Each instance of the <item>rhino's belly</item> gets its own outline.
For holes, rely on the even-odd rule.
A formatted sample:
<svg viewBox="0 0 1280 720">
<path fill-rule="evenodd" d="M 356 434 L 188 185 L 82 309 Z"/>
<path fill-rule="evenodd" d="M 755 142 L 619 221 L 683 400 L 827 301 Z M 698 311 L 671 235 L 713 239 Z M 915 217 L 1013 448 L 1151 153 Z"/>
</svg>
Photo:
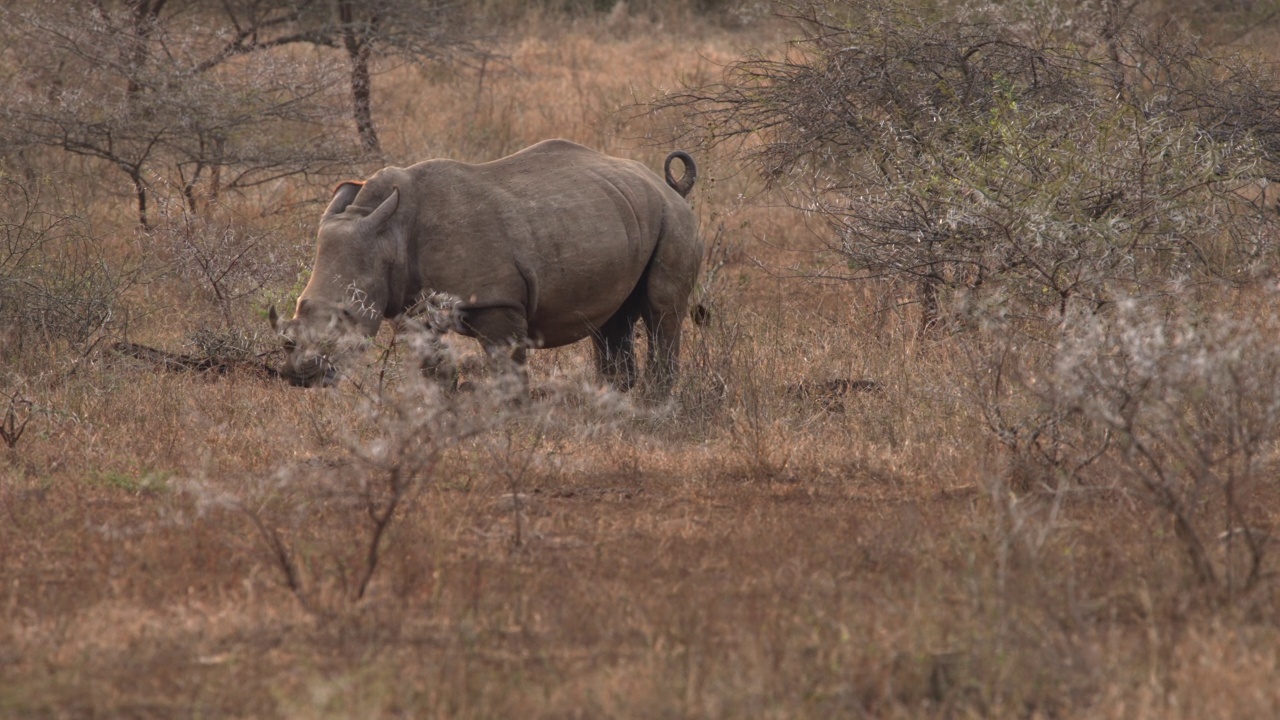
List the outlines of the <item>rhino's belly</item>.
<svg viewBox="0 0 1280 720">
<path fill-rule="evenodd" d="M 564 346 L 584 339 L 598 333 L 600 328 L 619 311 L 634 289 L 634 280 L 623 284 L 611 284 L 607 287 L 595 287 L 591 293 L 577 294 L 572 293 L 545 295 L 540 299 L 539 306 L 534 315 L 528 319 L 528 336 L 535 346 L 548 348 Z"/>
<path fill-rule="evenodd" d="M 582 313 L 551 315 L 541 313 L 529 321 L 528 336 L 535 347 L 554 348 L 574 343 L 598 333 L 600 327 L 616 312 L 617 308 L 606 314 L 593 314 L 589 316 Z"/>
<path fill-rule="evenodd" d="M 553 348 L 565 346 L 579 341 L 591 335 L 591 329 L 585 326 L 577 328 L 530 326 L 528 333 L 528 337 L 533 348 Z"/>
</svg>

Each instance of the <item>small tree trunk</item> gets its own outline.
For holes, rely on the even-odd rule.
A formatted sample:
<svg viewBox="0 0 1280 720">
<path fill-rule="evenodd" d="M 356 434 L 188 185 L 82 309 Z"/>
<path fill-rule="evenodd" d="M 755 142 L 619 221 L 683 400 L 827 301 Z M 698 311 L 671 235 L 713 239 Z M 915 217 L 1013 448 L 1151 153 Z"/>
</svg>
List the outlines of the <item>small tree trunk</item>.
<svg viewBox="0 0 1280 720">
<path fill-rule="evenodd" d="M 920 279 L 919 291 L 921 304 L 921 316 L 920 335 L 924 336 L 936 326 L 940 320 L 939 291 L 939 279 L 932 273 Z"/>
<path fill-rule="evenodd" d="M 137 203 L 139 221 L 143 230 L 150 230 L 147 205 L 148 201 L 146 187 L 142 177 L 140 167 L 124 168 L 131 180 L 134 186 Z"/>
<path fill-rule="evenodd" d="M 210 183 L 209 202 L 214 203 L 218 200 L 221 190 L 222 166 L 224 161 L 225 143 L 225 138 L 217 137 L 214 142 L 215 146 L 214 157 L 214 163 L 210 172 Z"/>
<path fill-rule="evenodd" d="M 355 3 L 351 0 L 340 0 L 338 7 L 339 17 L 342 27 L 343 41 L 351 62 L 351 84 L 353 103 L 353 114 L 363 149 L 370 154 L 382 152 L 372 117 L 371 106 L 371 81 L 369 62 L 372 51 L 372 43 L 368 34 L 375 30 L 380 20 L 376 13 L 372 15 L 362 29 L 357 27 Z"/>
<path fill-rule="evenodd" d="M 150 54 L 148 44 L 160 14 L 167 0 L 130 0 L 129 5 L 133 15 L 133 35 L 127 59 L 130 70 L 127 89 L 128 97 L 132 98 L 142 91 L 143 87 L 138 81 L 138 75 L 149 59 Z"/>
<path fill-rule="evenodd" d="M 198 211 L 198 203 L 196 193 L 196 187 L 203 172 L 204 166 L 203 162 L 198 162 L 196 166 L 191 178 L 184 182 L 183 193 L 187 206 L 188 211 L 194 214 Z"/>
<path fill-rule="evenodd" d="M 372 117 L 371 108 L 371 79 L 369 69 L 370 46 L 366 42 L 360 41 L 355 49 L 348 45 L 352 66 L 352 80 L 353 114 L 362 147 L 367 153 L 376 154 L 381 152 L 380 144 Z"/>
</svg>

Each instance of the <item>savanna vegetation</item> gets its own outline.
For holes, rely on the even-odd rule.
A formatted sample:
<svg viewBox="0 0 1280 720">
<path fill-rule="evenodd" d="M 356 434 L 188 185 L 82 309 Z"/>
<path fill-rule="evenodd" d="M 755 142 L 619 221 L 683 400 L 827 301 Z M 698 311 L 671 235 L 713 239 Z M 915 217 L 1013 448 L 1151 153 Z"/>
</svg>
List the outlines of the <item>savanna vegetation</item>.
<svg viewBox="0 0 1280 720">
<path fill-rule="evenodd" d="M 993 3 L 845 0 L 555 1 L 125 0 L 61 3 L 11 1 L 0 11 L 0 502 L 0 716 L 17 718 L 170 717 L 510 717 L 1241 718 L 1280 714 L 1280 369 L 1275 180 L 1280 164 L 1275 4 L 1133 0 Z M 471 391 L 449 393 L 418 374 L 429 317 L 384 330 L 336 388 L 301 390 L 282 381 L 266 308 L 289 307 L 308 278 L 316 221 L 337 181 L 431 157 L 487 161 L 557 136 L 655 167 L 677 146 L 697 156 L 701 177 L 691 196 L 708 247 L 698 296 L 709 317 L 686 325 L 682 375 L 670 401 L 600 387 L 588 345 L 531 353 L 529 394 L 513 373 L 483 371 L 466 342 L 455 345 Z"/>
</svg>

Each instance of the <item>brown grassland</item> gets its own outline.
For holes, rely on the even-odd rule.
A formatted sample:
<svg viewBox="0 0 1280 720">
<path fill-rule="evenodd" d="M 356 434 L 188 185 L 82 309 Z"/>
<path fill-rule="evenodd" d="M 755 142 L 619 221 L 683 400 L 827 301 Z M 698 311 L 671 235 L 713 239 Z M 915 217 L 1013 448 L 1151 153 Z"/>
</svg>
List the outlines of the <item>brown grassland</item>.
<svg viewBox="0 0 1280 720">
<path fill-rule="evenodd" d="M 830 262 L 807 219 L 765 195 L 729 154 L 699 154 L 701 178 L 691 197 L 709 245 L 705 293 L 712 321 L 687 328 L 676 400 L 662 407 L 596 390 L 588 346 L 531 353 L 532 402 L 512 406 L 482 390 L 424 412 L 388 328 L 350 381 L 322 391 L 293 389 L 246 364 L 224 373 L 170 372 L 109 350 L 111 337 L 84 353 L 31 343 L 0 353 L 0 407 L 26 430 L 0 457 L 0 718 L 746 717 L 1259 718 L 1280 716 L 1280 597 L 1273 556 L 1249 594 L 1225 601 L 1197 585 L 1172 520 L 1147 497 L 1124 484 L 1051 489 L 1021 478 L 1018 461 L 995 439 L 979 410 L 974 367 L 960 335 L 922 336 L 909 289 L 883 281 L 822 282 L 809 277 Z M 745 47 L 779 42 L 788 28 L 753 18 L 735 23 L 689 14 L 678 20 L 528 17 L 483 74 L 387 66 L 375 78 L 374 107 L 388 165 L 439 156 L 488 161 L 547 137 L 564 137 L 660 168 L 671 114 L 652 117 L 625 109 L 687 79 L 711 79 Z M 267 302 L 289 305 L 308 269 L 314 228 L 331 180 L 284 180 L 223 201 L 213 220 L 262 240 L 253 250 L 273 269 L 266 290 L 222 303 L 198 276 L 149 270 L 127 295 L 127 340 L 187 353 L 198 338 L 239 330 L 264 349 L 272 345 L 264 317 Z M 124 179 L 88 163 L 68 169 L 65 181 L 113 262 L 179 262 L 173 230 L 138 231 Z M 1280 488 L 1272 478 L 1251 496 L 1256 528 L 1280 526 Z M 828 383 L 872 379 L 868 391 Z M 1252 295 L 1240 304 L 1270 312 Z"/>
</svg>

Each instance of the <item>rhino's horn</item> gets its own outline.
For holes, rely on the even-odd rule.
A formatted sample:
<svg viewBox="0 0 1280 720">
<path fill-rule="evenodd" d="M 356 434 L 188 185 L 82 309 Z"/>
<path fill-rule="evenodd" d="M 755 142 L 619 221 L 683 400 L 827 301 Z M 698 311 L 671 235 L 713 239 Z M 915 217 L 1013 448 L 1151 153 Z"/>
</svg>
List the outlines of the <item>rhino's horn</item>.
<svg viewBox="0 0 1280 720">
<path fill-rule="evenodd" d="M 363 186 L 363 182 L 353 181 L 348 181 L 342 183 L 335 188 L 333 197 L 325 212 L 324 217 L 327 217 L 341 213 L 349 206 Z"/>
</svg>

